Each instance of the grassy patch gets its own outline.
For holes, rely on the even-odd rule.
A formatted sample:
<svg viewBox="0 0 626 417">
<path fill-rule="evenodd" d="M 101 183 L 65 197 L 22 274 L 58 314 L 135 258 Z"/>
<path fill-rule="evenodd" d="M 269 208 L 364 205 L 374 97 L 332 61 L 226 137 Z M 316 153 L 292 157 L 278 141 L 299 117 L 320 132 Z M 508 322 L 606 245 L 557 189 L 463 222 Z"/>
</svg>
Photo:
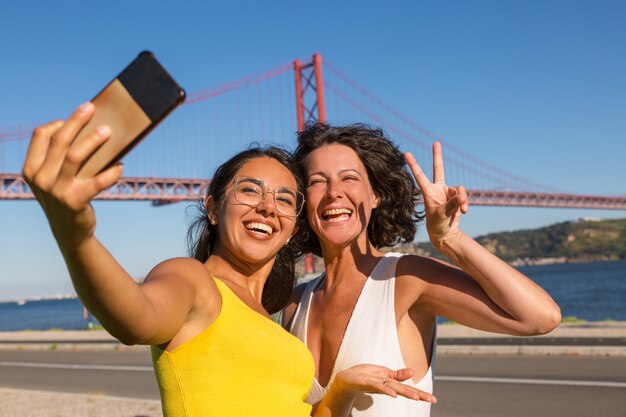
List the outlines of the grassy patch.
<svg viewBox="0 0 626 417">
<path fill-rule="evenodd" d="M 562 319 L 562 323 L 586 323 L 586 320 L 573 316 L 567 316 L 563 318 Z"/>
</svg>

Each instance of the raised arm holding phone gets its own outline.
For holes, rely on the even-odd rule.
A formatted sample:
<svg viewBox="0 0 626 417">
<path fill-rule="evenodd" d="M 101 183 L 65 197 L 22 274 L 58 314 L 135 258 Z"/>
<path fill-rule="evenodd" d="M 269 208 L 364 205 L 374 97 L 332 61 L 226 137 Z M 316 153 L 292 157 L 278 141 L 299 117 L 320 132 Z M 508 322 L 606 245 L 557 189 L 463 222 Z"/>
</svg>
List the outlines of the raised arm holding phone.
<svg viewBox="0 0 626 417">
<path fill-rule="evenodd" d="M 118 163 L 92 175 L 79 175 L 85 163 L 117 133 L 105 123 L 84 131 L 97 109 L 93 103 L 84 103 L 65 121 L 55 121 L 35 129 L 23 168 L 23 175 L 44 211 L 67 266 L 74 286 L 82 302 L 111 334 L 124 343 L 150 345 L 165 416 L 243 416 L 294 417 L 311 415 L 311 406 L 304 401 L 313 380 L 314 366 L 311 354 L 302 343 L 270 319 L 270 314 L 279 311 L 289 299 L 295 279 L 294 262 L 300 251 L 295 235 L 302 222 L 298 216 L 304 204 L 303 185 L 289 153 L 277 148 L 251 148 L 230 158 L 214 173 L 200 214 L 192 230 L 192 257 L 167 259 L 153 268 L 142 285 L 138 285 L 96 237 L 96 219 L 91 200 L 119 179 L 124 168 Z M 354 398 L 361 392 L 376 392 L 424 401 L 436 401 L 432 395 L 411 387 L 391 383 L 413 376 L 412 370 L 363 364 L 342 371 L 315 412 L 315 416 L 347 416 Z"/>
</svg>

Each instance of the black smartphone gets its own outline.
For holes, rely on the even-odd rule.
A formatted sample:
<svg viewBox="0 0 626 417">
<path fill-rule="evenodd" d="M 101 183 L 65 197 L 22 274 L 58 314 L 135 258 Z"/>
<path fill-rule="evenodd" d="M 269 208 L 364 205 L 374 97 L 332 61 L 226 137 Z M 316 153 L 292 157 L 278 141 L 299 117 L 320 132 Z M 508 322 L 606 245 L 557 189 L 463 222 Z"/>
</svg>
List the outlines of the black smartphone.
<svg viewBox="0 0 626 417">
<path fill-rule="evenodd" d="M 111 128 L 111 136 L 101 147 L 97 149 L 83 165 L 77 174 L 77 178 L 91 178 L 116 163 L 144 138 L 153 128 L 185 100 L 186 93 L 167 72 L 150 51 L 144 51 L 134 60 L 91 101 L 95 106 L 95 112 L 91 119 L 81 130 L 75 140 L 83 140 L 86 135 L 94 131 L 96 127 L 105 124 Z"/>
</svg>

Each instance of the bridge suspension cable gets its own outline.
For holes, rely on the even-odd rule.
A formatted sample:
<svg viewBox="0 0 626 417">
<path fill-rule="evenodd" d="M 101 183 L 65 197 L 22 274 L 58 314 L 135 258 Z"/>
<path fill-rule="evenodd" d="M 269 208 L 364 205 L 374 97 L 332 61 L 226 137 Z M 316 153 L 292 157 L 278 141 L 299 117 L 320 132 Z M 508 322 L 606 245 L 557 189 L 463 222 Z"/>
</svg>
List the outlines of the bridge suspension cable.
<svg viewBox="0 0 626 417">
<path fill-rule="evenodd" d="M 448 152 L 443 152 L 452 174 L 457 170 L 462 174 L 469 174 L 468 181 L 458 181 L 469 190 L 471 204 L 481 206 L 563 207 L 624 210 L 624 196 L 590 196 L 561 193 L 510 173 L 480 159 L 449 143 L 394 108 L 316 54 L 310 61 L 300 60 L 214 87 L 190 93 L 185 106 L 170 117 L 145 141 L 125 159 L 126 175 L 113 187 L 100 195 L 97 199 L 116 200 L 148 200 L 156 204 L 197 199 L 205 193 L 208 180 L 196 179 L 205 177 L 228 155 L 229 149 L 242 148 L 247 140 L 275 143 L 285 146 L 293 146 L 293 136 L 309 119 L 326 123 L 327 114 L 350 113 L 351 121 L 361 121 L 364 117 L 377 123 L 426 154 L 427 161 L 431 145 L 417 135 L 445 142 Z M 0 199 L 32 199 L 32 194 L 21 176 L 10 172 L 18 171 L 25 154 L 26 142 L 35 124 L 0 127 Z M 285 105 L 295 96 L 296 107 Z M 476 179 L 488 181 L 488 184 L 475 184 Z M 322 67 L 330 71 L 322 79 Z M 137 166 L 152 174 L 159 175 L 145 175 Z M 295 78 L 288 76 L 293 69 Z M 329 104 L 328 97 L 336 101 Z"/>
<path fill-rule="evenodd" d="M 531 181 L 526 178 L 521 177 L 502 169 L 467 152 L 421 125 L 381 99 L 365 87 L 355 81 L 325 59 L 324 67 L 328 69 L 340 79 L 364 97 L 406 125 L 433 141 L 438 141 L 442 143 L 446 150 L 459 154 L 463 158 L 472 161 L 476 166 L 488 169 L 493 177 L 497 176 L 499 182 L 505 182 L 505 178 L 511 180 L 506 184 L 516 188 L 520 185 L 526 186 L 538 190 L 548 192 L 560 192 L 552 187 Z M 413 143 L 421 147 L 430 150 L 430 145 L 416 138 L 416 136 L 404 131 L 401 135 L 408 139 Z M 349 100 L 350 104 L 362 111 L 366 107 L 362 104 L 358 104 L 359 100 L 350 99 L 348 94 L 344 92 L 340 94 L 344 100 Z M 388 126 L 391 130 L 402 131 L 391 123 L 383 120 L 379 117 L 374 119 L 380 121 L 383 126 Z M 468 164 L 464 163 L 459 160 L 455 160 L 454 164 L 468 168 Z M 377 114 L 375 111 L 368 111 L 368 115 Z M 338 88 L 334 87 L 332 91 L 338 91 Z M 330 86 L 326 81 L 326 88 Z M 481 174 L 482 177 L 487 174 Z"/>
</svg>

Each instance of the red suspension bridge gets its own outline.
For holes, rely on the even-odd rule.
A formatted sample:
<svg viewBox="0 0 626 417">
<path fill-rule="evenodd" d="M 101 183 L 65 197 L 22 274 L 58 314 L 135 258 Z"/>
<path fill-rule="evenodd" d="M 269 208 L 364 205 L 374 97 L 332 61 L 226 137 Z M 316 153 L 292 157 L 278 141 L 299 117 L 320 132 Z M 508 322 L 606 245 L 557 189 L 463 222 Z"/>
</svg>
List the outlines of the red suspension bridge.
<svg viewBox="0 0 626 417">
<path fill-rule="evenodd" d="M 445 151 L 446 177 L 450 183 L 466 185 L 472 205 L 546 207 L 626 210 L 626 197 L 577 195 L 560 192 L 546 185 L 535 183 L 499 168 L 468 153 L 444 140 L 401 113 L 372 93 L 316 54 L 309 62 L 296 61 L 222 85 L 189 94 L 187 102 L 124 159 L 126 176 L 96 198 L 104 200 L 147 200 L 156 205 L 203 198 L 209 181 L 207 177 L 217 165 L 252 142 L 277 144 L 292 150 L 295 143 L 295 132 L 302 130 L 308 121 L 329 122 L 335 124 L 362 122 L 385 129 L 402 150 L 411 151 L 419 161 L 431 161 L 431 141 L 438 140 L 444 144 Z M 30 189 L 19 174 L 33 125 L 19 125 L 0 128 L 0 199 L 9 200 L 34 199 Z M 422 167 L 428 170 L 428 162 Z"/>
</svg>

